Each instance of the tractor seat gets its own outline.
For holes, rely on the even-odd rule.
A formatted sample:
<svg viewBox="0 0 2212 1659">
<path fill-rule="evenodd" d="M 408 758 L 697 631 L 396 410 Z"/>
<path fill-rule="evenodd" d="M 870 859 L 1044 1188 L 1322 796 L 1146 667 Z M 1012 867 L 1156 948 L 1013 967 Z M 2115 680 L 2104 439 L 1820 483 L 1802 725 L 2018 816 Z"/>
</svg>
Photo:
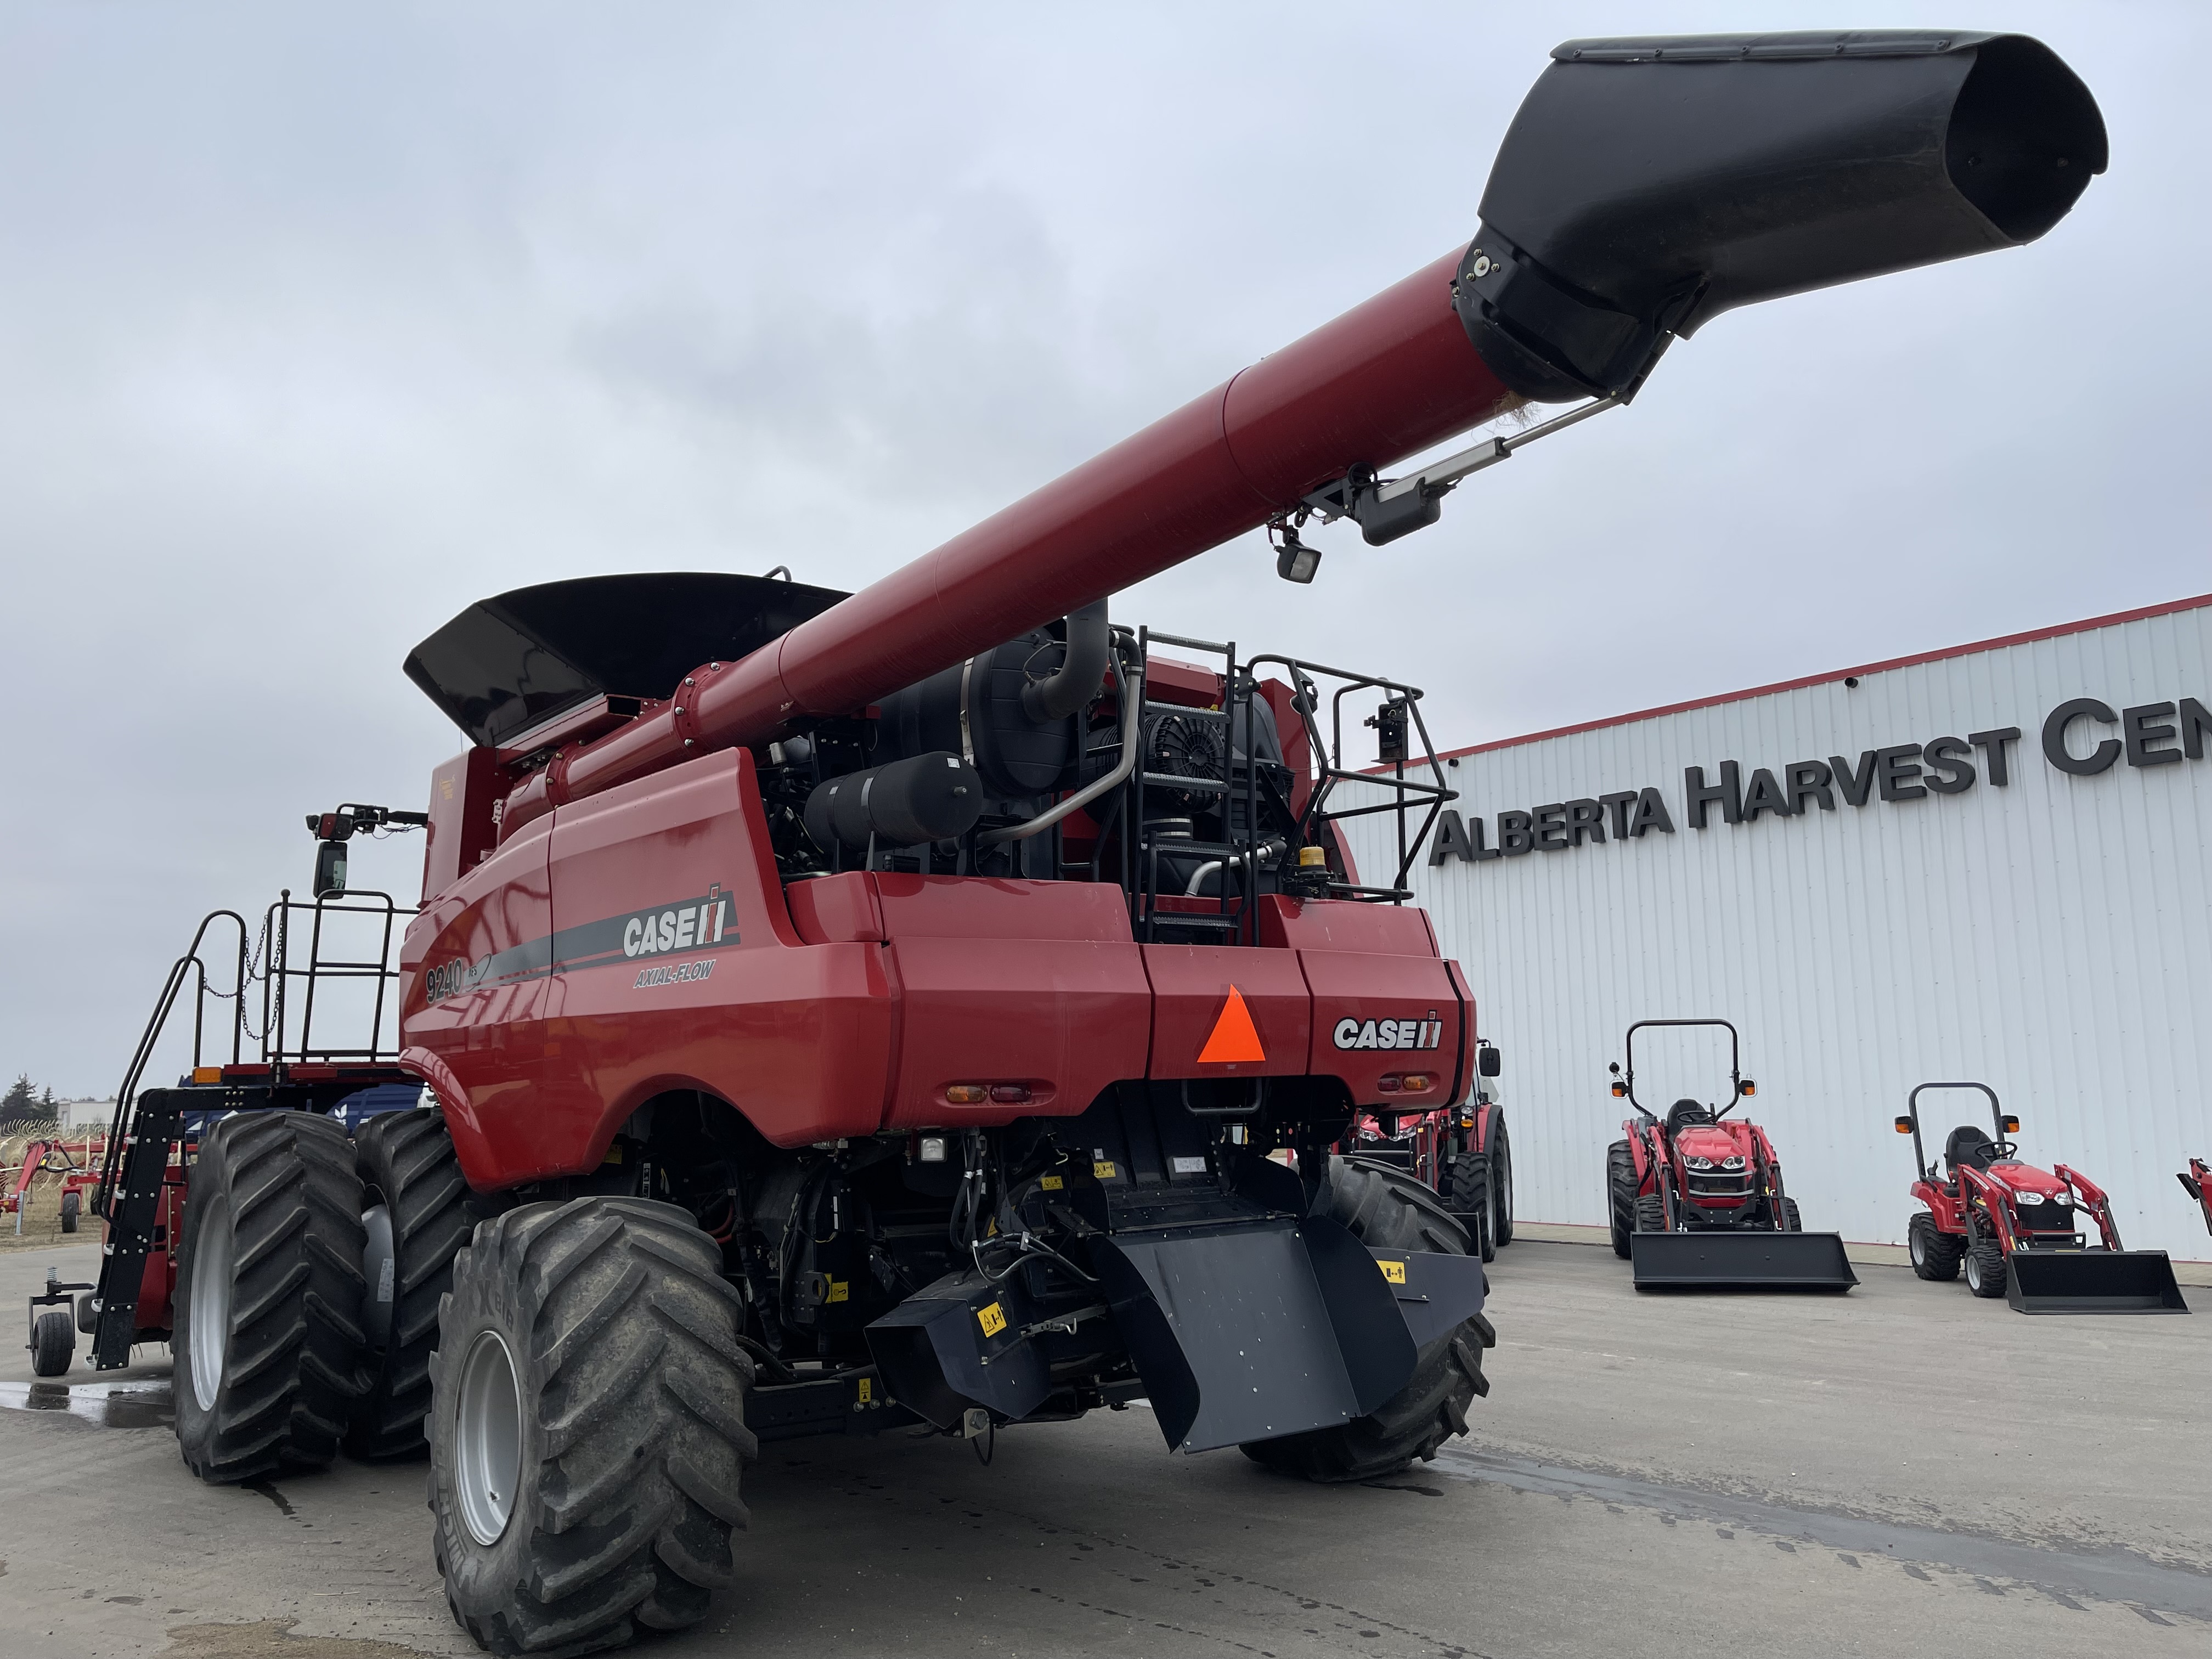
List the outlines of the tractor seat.
<svg viewBox="0 0 2212 1659">
<path fill-rule="evenodd" d="M 1988 1170 L 1992 1161 L 1994 1144 L 1987 1134 L 1972 1125 L 1962 1125 L 1954 1130 L 1947 1139 L 1945 1155 L 1954 1179 L 1961 1166 L 1970 1165 L 1978 1170 Z"/>
<path fill-rule="evenodd" d="M 1685 1098 L 1677 1101 L 1669 1110 L 1667 1120 L 1667 1127 L 1670 1134 L 1676 1133 L 1686 1126 L 1715 1123 L 1717 1120 L 1709 1109 L 1694 1099 Z"/>
</svg>

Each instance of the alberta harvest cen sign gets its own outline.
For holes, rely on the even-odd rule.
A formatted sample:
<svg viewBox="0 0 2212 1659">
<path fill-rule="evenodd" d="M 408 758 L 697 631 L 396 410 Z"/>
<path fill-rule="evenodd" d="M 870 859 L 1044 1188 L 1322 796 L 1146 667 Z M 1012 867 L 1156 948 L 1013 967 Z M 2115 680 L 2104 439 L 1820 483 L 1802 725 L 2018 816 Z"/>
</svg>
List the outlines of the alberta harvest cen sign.
<svg viewBox="0 0 2212 1659">
<path fill-rule="evenodd" d="M 1689 827 L 1704 831 L 1715 817 L 1729 825 L 1880 802 L 1894 804 L 1966 793 L 1985 778 L 1991 787 L 2008 787 L 2021 727 L 2009 726 L 1863 750 L 1853 760 L 1839 755 L 1753 769 L 1747 780 L 1736 759 L 1721 761 L 1711 777 L 1702 764 L 1686 768 L 1680 809 Z M 1647 787 L 1496 813 L 1494 845 L 1485 817 L 1445 810 L 1440 816 L 1429 862 L 1434 866 L 1455 859 L 1477 863 L 1539 851 L 1553 852 L 1677 830 L 1674 813 L 1660 787 Z M 2104 774 L 2119 762 L 2144 769 L 2203 758 L 2212 732 L 2212 711 L 2194 696 L 2115 710 L 2099 699 L 2080 696 L 2053 708 L 2040 726 L 2041 749 L 2049 766 L 2079 777 Z M 2069 745 L 2087 740 L 2086 753 Z"/>
</svg>

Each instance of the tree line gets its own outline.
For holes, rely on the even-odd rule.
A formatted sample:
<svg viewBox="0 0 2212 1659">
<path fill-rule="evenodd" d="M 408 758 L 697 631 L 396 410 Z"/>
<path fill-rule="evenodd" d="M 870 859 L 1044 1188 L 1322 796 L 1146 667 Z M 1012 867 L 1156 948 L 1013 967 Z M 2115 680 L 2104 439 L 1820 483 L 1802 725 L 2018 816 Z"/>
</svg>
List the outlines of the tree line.
<svg viewBox="0 0 2212 1659">
<path fill-rule="evenodd" d="M 0 1130 L 18 1126 L 53 1123 L 58 1120 L 59 1107 L 51 1085 L 42 1088 L 33 1085 L 27 1073 L 21 1073 L 0 1098 Z"/>
</svg>

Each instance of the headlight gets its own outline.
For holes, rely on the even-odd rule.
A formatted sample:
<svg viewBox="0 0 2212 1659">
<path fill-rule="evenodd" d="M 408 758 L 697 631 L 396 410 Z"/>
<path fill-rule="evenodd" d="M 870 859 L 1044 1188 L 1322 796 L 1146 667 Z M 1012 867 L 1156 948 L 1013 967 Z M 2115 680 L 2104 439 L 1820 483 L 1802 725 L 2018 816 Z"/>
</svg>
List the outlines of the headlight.
<svg viewBox="0 0 2212 1659">
<path fill-rule="evenodd" d="M 1745 1166 L 1745 1158 L 1740 1155 L 1729 1155 L 1722 1160 L 1721 1168 L 1729 1170 L 1741 1170 Z"/>
<path fill-rule="evenodd" d="M 1702 1156 L 1692 1156 L 1686 1159 L 1686 1167 L 1693 1170 L 1710 1170 L 1715 1167 L 1713 1162 L 1711 1158 Z"/>
</svg>

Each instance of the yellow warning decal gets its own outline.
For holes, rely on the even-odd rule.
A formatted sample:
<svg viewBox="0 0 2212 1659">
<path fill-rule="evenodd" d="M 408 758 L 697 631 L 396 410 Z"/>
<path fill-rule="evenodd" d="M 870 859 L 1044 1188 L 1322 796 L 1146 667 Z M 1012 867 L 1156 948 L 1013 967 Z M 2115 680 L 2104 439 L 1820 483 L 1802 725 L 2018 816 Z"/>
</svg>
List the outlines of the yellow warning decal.
<svg viewBox="0 0 2212 1659">
<path fill-rule="evenodd" d="M 872 1378 L 865 1376 L 857 1379 L 857 1404 L 863 1406 L 870 1405 L 873 1402 Z"/>
<path fill-rule="evenodd" d="M 1378 1261 L 1377 1264 L 1385 1279 L 1393 1284 L 1403 1285 L 1406 1281 L 1406 1264 L 1402 1261 Z"/>
<path fill-rule="evenodd" d="M 1048 1175 L 1042 1177 L 1040 1182 L 1040 1189 L 1045 1191 L 1059 1191 L 1064 1188 L 1063 1178 L 1056 1175 Z"/>
<path fill-rule="evenodd" d="M 603 1160 L 603 1164 L 621 1164 L 623 1161 L 623 1150 L 619 1142 L 611 1144 Z"/>
<path fill-rule="evenodd" d="M 1115 1162 L 1107 1160 L 1096 1160 L 1093 1166 L 1094 1177 L 1101 1181 L 1111 1180 L 1117 1177 L 1117 1167 Z"/>
<path fill-rule="evenodd" d="M 828 1283 L 824 1303 L 832 1304 L 847 1302 L 849 1298 L 849 1282 L 830 1279 Z"/>
<path fill-rule="evenodd" d="M 982 1333 L 986 1338 L 994 1336 L 1006 1328 L 1007 1322 L 1000 1303 L 994 1302 L 978 1310 L 977 1316 Z"/>
</svg>

